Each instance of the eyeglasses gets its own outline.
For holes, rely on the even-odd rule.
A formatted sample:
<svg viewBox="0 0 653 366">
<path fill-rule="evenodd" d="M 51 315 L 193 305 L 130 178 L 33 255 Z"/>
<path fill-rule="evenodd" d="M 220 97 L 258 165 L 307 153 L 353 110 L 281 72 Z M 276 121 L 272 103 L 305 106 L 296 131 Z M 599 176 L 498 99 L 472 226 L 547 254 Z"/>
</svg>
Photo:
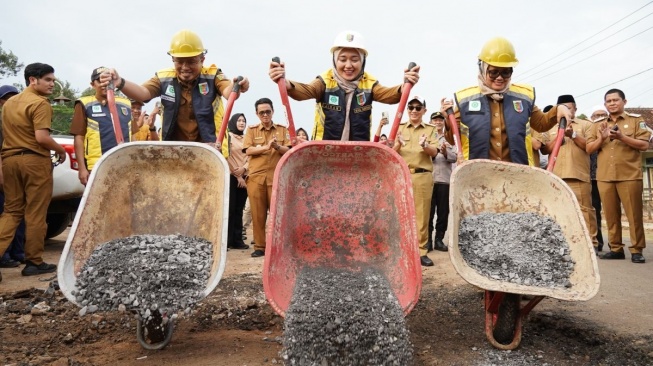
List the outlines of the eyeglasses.
<svg viewBox="0 0 653 366">
<path fill-rule="evenodd" d="M 266 115 L 270 115 L 272 114 L 272 110 L 262 110 L 264 111 L 260 111 L 259 110 L 258 115 L 262 116 Z"/>
<path fill-rule="evenodd" d="M 410 105 L 407 107 L 409 111 L 413 111 L 414 110 L 418 112 L 422 110 L 423 106 L 416 106 Z"/>
<path fill-rule="evenodd" d="M 512 68 L 506 68 L 502 69 L 489 69 L 487 70 L 487 74 L 491 79 L 495 79 L 500 75 L 503 79 L 507 79 L 511 77 L 513 70 Z"/>
<path fill-rule="evenodd" d="M 192 66 L 196 66 L 201 63 L 201 60 L 200 60 L 196 58 L 191 58 L 193 59 L 173 59 L 173 63 L 178 66 L 182 66 L 184 65 L 194 67 Z"/>
</svg>

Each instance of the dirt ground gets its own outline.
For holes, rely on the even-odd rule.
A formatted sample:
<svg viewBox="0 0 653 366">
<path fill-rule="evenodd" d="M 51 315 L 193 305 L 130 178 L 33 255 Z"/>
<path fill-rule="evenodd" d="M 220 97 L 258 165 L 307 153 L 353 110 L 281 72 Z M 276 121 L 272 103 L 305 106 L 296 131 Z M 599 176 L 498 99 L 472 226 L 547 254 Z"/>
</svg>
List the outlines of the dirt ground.
<svg viewBox="0 0 653 366">
<path fill-rule="evenodd" d="M 0 285 L 0 365 L 266 365 L 284 363 L 279 355 L 283 321 L 266 302 L 261 281 L 262 258 L 250 258 L 250 251 L 232 251 L 228 253 L 227 266 L 223 277 L 216 290 L 199 305 L 191 315 L 178 319 L 171 343 L 164 350 L 147 351 L 136 342 L 135 331 L 136 322 L 131 315 L 115 312 L 78 316 L 79 308 L 67 301 L 59 291 L 49 294 L 46 290 L 54 276 L 22 278 L 19 269 L 2 269 L 3 281 Z M 653 287 L 650 283 L 653 273 L 651 262 L 642 265 L 624 261 L 599 261 L 602 288 L 592 300 L 585 302 L 567 302 L 546 298 L 531 313 L 525 325 L 522 344 L 516 351 L 497 351 L 487 341 L 484 334 L 483 291 L 466 283 L 455 271 L 447 253 L 430 253 L 436 267 L 423 268 L 423 287 L 419 303 L 407 318 L 415 353 L 415 365 L 653 365 Z M 56 263 L 64 245 L 67 231 L 47 245 L 46 260 Z M 653 240 L 653 232 L 647 232 L 647 236 Z"/>
</svg>

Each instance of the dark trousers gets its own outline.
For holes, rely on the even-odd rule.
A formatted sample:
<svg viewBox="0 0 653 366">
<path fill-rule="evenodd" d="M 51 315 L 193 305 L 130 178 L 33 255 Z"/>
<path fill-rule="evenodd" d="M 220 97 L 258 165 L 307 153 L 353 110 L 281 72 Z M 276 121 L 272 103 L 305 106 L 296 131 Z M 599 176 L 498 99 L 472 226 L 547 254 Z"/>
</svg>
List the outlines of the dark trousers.
<svg viewBox="0 0 653 366">
<path fill-rule="evenodd" d="M 433 191 L 430 211 L 428 228 L 429 238 L 429 242 L 433 242 L 431 239 L 434 227 L 433 222 L 434 214 L 437 213 L 437 218 L 435 224 L 436 238 L 443 239 L 447 230 L 449 211 L 449 197 L 450 185 L 436 182 L 433 186 Z"/>
<path fill-rule="evenodd" d="M 239 188 L 237 179 L 232 174 L 230 177 L 230 194 L 229 209 L 228 232 L 228 246 L 235 246 L 245 244 L 242 238 L 243 226 L 242 216 L 243 218 L 243 212 L 247 198 L 247 188 Z"/>
<path fill-rule="evenodd" d="M 24 246 L 25 242 L 25 223 L 24 218 L 18 227 L 16 231 L 13 239 L 8 249 L 7 249 L 2 257 L 2 260 L 10 260 L 23 261 L 25 258 Z M 4 192 L 0 192 L 0 213 L 4 211 L 4 203 L 5 199 Z"/>
<path fill-rule="evenodd" d="M 601 202 L 597 181 L 595 180 L 591 180 L 592 186 L 591 193 L 592 201 L 592 205 L 596 211 L 597 227 L 597 240 L 600 246 L 604 244 L 602 235 L 601 224 L 601 211 L 602 207 Z"/>
</svg>

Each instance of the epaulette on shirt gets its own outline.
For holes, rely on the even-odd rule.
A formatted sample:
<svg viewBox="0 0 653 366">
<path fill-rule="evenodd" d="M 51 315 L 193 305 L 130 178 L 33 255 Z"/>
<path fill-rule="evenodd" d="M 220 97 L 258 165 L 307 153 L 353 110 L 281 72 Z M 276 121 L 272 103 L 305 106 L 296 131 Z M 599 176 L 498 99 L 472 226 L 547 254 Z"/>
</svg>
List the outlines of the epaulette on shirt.
<svg viewBox="0 0 653 366">
<path fill-rule="evenodd" d="M 252 125 L 247 128 L 253 129 L 258 128 L 260 124 L 255 124 L 257 125 Z"/>
<path fill-rule="evenodd" d="M 605 117 L 602 117 L 598 119 L 595 121 L 594 122 L 594 123 L 599 122 L 600 122 L 607 119 L 607 116 L 603 116 Z"/>
<path fill-rule="evenodd" d="M 641 117 L 641 114 L 640 114 L 625 112 L 628 116 L 637 118 Z"/>
</svg>

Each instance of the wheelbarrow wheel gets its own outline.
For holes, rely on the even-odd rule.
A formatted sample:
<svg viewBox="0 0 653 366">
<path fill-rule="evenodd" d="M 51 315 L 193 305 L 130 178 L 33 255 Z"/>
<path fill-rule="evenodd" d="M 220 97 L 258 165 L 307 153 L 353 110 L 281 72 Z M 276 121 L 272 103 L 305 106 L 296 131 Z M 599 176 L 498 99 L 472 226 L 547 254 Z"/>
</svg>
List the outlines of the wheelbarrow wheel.
<svg viewBox="0 0 653 366">
<path fill-rule="evenodd" d="M 137 324 L 137 339 L 143 348 L 150 350 L 158 350 L 164 348 L 171 340 L 174 329 L 174 324 L 171 318 L 164 319 L 160 312 L 154 311 L 150 318 L 145 321 L 138 319 Z"/>
<path fill-rule="evenodd" d="M 495 340 L 500 343 L 506 345 L 510 344 L 513 341 L 520 314 L 520 295 L 514 294 L 506 293 L 499 307 L 494 324 L 493 335 Z"/>
</svg>

